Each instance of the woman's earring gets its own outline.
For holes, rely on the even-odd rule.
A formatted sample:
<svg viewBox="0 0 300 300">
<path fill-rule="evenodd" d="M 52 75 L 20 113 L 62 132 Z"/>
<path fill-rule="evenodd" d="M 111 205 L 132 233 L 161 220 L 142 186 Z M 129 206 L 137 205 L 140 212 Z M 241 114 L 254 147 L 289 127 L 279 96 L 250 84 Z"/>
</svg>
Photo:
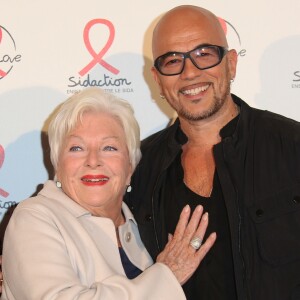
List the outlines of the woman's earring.
<svg viewBox="0 0 300 300">
<path fill-rule="evenodd" d="M 62 185 L 60 181 L 56 181 L 56 185 L 59 189 L 60 187 L 61 189 Z"/>
<path fill-rule="evenodd" d="M 164 95 L 160 94 L 160 98 L 164 100 L 165 98 L 165 96 Z"/>
<path fill-rule="evenodd" d="M 127 191 L 128 193 L 132 191 L 132 186 L 129 184 L 127 187 Z"/>
<path fill-rule="evenodd" d="M 234 78 L 232 78 L 231 80 L 230 78 L 230 83 L 233 83 L 234 82 Z"/>
</svg>

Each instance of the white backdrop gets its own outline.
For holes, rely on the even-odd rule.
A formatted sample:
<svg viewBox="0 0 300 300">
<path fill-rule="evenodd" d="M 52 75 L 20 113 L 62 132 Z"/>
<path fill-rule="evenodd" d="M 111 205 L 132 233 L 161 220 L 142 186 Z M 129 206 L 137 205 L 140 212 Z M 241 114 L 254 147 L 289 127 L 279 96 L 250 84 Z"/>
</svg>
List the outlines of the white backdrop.
<svg viewBox="0 0 300 300">
<path fill-rule="evenodd" d="M 300 0 L 277 1 L 271 0 L 184 1 L 136 0 L 119 1 L 115 0 L 106 1 L 92 0 L 81 1 L 59 0 L 46 1 L 42 0 L 11 0 L 1 1 L 0 20 L 0 220 L 10 206 L 34 194 L 40 185 L 52 175 L 46 167 L 48 160 L 43 152 L 44 144 L 42 132 L 46 130 L 49 115 L 57 105 L 75 92 L 89 85 L 97 85 L 126 99 L 133 105 L 140 125 L 142 138 L 166 126 L 173 114 L 172 110 L 158 97 L 158 91 L 150 74 L 151 62 L 151 32 L 158 17 L 167 10 L 179 4 L 192 4 L 199 5 L 211 10 L 222 19 L 231 48 L 236 48 L 239 53 L 238 72 L 231 90 L 252 106 L 277 112 L 300 121 L 300 29 L 299 22 Z"/>
</svg>

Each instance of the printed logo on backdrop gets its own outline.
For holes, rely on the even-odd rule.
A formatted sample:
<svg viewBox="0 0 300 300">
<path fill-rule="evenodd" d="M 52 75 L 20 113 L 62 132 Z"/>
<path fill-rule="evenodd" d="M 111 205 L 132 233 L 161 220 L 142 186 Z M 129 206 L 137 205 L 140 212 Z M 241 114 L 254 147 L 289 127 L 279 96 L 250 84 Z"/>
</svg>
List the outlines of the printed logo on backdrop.
<svg viewBox="0 0 300 300">
<path fill-rule="evenodd" d="M 21 61 L 21 55 L 17 53 L 16 43 L 13 37 L 9 31 L 2 26 L 0 24 L 0 80 L 7 76 L 12 71 L 14 66 Z"/>
<path fill-rule="evenodd" d="M 40 184 L 44 182 L 48 179 L 50 174 L 45 167 L 45 160 L 41 146 L 41 130 L 36 130 L 22 134 L 15 140 L 5 146 L 1 143 L 0 148 L 0 221 L 2 220 L 8 210 L 11 211 L 10 208 L 14 206 L 21 201 L 35 194 L 40 188 Z M 1 233 L 1 226 L 0 228 L 0 235 Z"/>
<path fill-rule="evenodd" d="M 78 76 L 70 76 L 67 93 L 72 94 L 80 91 L 82 88 L 95 86 L 100 87 L 108 92 L 115 93 L 133 92 L 132 83 L 129 78 L 121 75 L 122 74 L 120 66 L 112 62 L 108 62 L 107 55 L 114 41 L 115 35 L 115 29 L 113 23 L 105 19 L 93 19 L 86 24 L 83 33 L 83 38 L 86 49 L 90 55 L 90 59 L 84 67 L 78 71 Z M 91 37 L 91 30 L 95 31 L 104 25 L 109 32 L 107 39 L 100 35 L 96 35 L 96 39 L 100 40 L 102 44 L 98 50 L 93 46 L 95 41 Z M 95 35 L 92 36 L 95 40 Z"/>
<path fill-rule="evenodd" d="M 295 71 L 293 74 L 292 84 L 292 88 L 300 88 L 300 69 L 299 71 Z"/>
<path fill-rule="evenodd" d="M 219 21 L 227 38 L 228 43 L 230 48 L 232 49 L 236 49 L 237 52 L 239 57 L 244 57 L 246 54 L 246 49 L 245 49 L 242 47 L 242 43 L 240 35 L 237 30 L 231 23 L 224 19 L 223 18 L 219 17 Z"/>
<path fill-rule="evenodd" d="M 3 188 L 0 185 L 0 209 L 7 209 L 15 205 L 17 203 L 14 201 L 6 201 L 5 198 L 7 198 L 9 196 L 9 192 L 8 192 Z M 1 168 L 4 162 L 5 157 L 5 153 L 4 149 L 0 144 L 0 171 L 1 173 Z"/>
</svg>

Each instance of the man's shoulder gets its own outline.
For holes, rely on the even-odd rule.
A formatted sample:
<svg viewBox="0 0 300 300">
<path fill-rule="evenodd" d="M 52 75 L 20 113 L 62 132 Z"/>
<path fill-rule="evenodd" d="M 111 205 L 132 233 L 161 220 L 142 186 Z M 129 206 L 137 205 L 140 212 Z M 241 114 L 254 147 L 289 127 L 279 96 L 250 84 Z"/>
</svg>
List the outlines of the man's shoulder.
<svg viewBox="0 0 300 300">
<path fill-rule="evenodd" d="M 289 132 L 293 134 L 300 134 L 300 122 L 283 115 L 273 112 L 269 110 L 265 110 L 257 108 L 250 106 L 245 102 L 236 96 L 234 95 L 235 102 L 239 103 L 242 108 L 243 112 L 243 119 L 253 125 L 254 124 L 255 128 L 262 132 L 285 132 L 285 133 Z"/>
<path fill-rule="evenodd" d="M 266 110 L 262 111 L 260 111 L 259 116 L 257 119 L 257 127 L 262 130 L 264 130 L 270 132 L 274 132 L 283 133 L 287 135 L 291 135 L 290 134 L 294 135 L 295 134 L 299 136 L 300 134 L 300 122 L 297 121 L 286 116 L 281 115 L 277 113 Z"/>
</svg>

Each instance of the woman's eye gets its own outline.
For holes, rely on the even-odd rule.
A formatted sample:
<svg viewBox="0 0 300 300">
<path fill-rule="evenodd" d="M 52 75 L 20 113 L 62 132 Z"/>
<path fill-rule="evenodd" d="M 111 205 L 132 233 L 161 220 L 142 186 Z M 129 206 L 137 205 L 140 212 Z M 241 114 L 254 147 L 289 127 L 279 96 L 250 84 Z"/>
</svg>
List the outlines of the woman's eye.
<svg viewBox="0 0 300 300">
<path fill-rule="evenodd" d="M 72 146 L 70 149 L 71 152 L 81 151 L 83 149 L 81 147 L 77 146 Z"/>
<path fill-rule="evenodd" d="M 116 148 L 112 146 L 105 146 L 104 149 L 104 151 L 117 151 L 117 148 Z"/>
</svg>

